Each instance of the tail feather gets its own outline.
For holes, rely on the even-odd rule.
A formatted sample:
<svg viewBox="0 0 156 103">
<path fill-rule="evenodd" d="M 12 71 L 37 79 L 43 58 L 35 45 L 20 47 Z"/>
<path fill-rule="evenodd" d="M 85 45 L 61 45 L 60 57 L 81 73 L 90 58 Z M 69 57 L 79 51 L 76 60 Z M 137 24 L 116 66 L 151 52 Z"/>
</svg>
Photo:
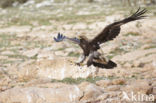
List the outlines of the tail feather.
<svg viewBox="0 0 156 103">
<path fill-rule="evenodd" d="M 148 11 L 146 9 L 140 10 L 140 7 L 136 12 L 129 17 L 123 20 L 123 23 L 127 23 L 128 22 L 137 20 L 142 19 L 147 16 L 144 15 L 142 15 Z"/>
<path fill-rule="evenodd" d="M 117 67 L 117 64 L 114 62 L 110 60 L 105 64 L 106 63 L 100 63 L 93 61 L 93 65 L 97 67 L 108 69 L 114 69 L 112 68 Z"/>
</svg>

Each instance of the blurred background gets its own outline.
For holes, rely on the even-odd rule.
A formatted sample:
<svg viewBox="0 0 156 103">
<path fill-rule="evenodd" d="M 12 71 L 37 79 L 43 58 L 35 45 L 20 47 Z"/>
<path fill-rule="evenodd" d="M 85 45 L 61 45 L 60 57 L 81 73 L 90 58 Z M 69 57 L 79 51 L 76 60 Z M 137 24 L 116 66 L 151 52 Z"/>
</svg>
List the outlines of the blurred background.
<svg viewBox="0 0 156 103">
<path fill-rule="evenodd" d="M 123 11 L 127 11 L 131 13 L 139 7 L 144 7 L 150 10 L 151 15 L 156 15 L 155 7 L 156 5 L 156 0 L 0 0 L 1 13 L 0 15 L 1 15 L 0 19 L 1 19 L 0 23 L 4 26 L 5 25 L 48 25 L 52 24 L 52 20 L 59 21 L 65 21 L 70 23 L 72 22 L 76 22 L 83 19 L 84 20 L 88 19 L 93 18 L 93 19 L 98 17 L 98 20 L 105 19 L 104 17 L 107 15 L 111 15 L 117 13 L 122 13 Z M 85 21 L 88 22 L 92 22 L 89 20 Z M 128 13 L 124 13 L 125 16 Z M 2 23 L 5 22 L 4 24 Z"/>
<path fill-rule="evenodd" d="M 78 3 L 102 3 L 106 5 L 106 4 L 115 5 L 122 5 L 127 6 L 125 5 L 129 6 L 133 6 L 142 5 L 150 6 L 148 5 L 154 5 L 156 2 L 155 0 L 1 0 L 0 3 L 1 7 L 4 8 L 10 7 L 12 6 L 16 6 L 20 4 L 23 4 L 27 2 L 31 2 L 31 4 L 35 4 L 42 3 L 44 4 L 41 6 L 50 5 L 51 5 L 55 3 L 67 3 L 71 4 Z M 48 4 L 45 4 L 46 3 Z"/>
</svg>

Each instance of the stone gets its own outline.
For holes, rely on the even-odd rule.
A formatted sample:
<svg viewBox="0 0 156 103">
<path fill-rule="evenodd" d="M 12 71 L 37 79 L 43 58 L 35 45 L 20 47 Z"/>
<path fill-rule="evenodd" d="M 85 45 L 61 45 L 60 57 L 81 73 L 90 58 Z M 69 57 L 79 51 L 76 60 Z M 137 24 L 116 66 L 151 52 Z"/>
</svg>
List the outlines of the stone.
<svg viewBox="0 0 156 103">
<path fill-rule="evenodd" d="M 14 102 L 23 103 L 56 103 L 71 102 L 75 102 L 79 100 L 83 94 L 81 90 L 80 92 L 80 90 L 76 85 L 72 85 L 74 86 L 63 87 L 55 89 L 51 88 L 44 88 L 32 87 L 22 88 L 16 87 L 0 93 L 0 102 L 3 103 L 16 103 Z M 8 97 L 9 95 L 9 99 Z"/>
<path fill-rule="evenodd" d="M 104 100 L 108 98 L 109 96 L 109 94 L 107 93 L 103 93 L 102 95 L 98 96 L 97 100 Z"/>
<path fill-rule="evenodd" d="M 10 27 L 5 28 L 1 29 L 0 28 L 0 32 L 6 33 L 10 32 L 8 33 L 17 33 L 21 35 L 25 33 L 23 32 L 29 32 L 30 31 L 32 27 L 30 26 L 12 26 Z"/>
<path fill-rule="evenodd" d="M 0 53 L 3 55 L 14 55 L 14 52 L 10 51 L 4 51 Z"/>
<path fill-rule="evenodd" d="M 109 91 L 119 91 L 120 90 L 120 86 L 118 85 L 111 85 L 113 86 L 108 86 L 107 89 Z"/>
<path fill-rule="evenodd" d="M 3 59 L 8 59 L 8 56 L 4 56 L 0 55 L 0 58 Z"/>
<path fill-rule="evenodd" d="M 47 79 L 56 79 L 61 80 L 65 78 L 80 78 L 78 77 L 84 78 L 96 76 L 97 68 L 96 68 L 92 66 L 88 68 L 87 66 L 78 66 L 73 63 L 72 65 L 72 61 L 75 61 L 75 58 L 59 58 L 50 60 L 45 59 L 38 61 L 30 62 L 19 65 L 15 65 L 11 67 L 10 67 L 9 71 L 9 75 L 11 75 L 15 77 L 18 81 L 28 81 L 32 79 L 38 78 Z"/>
<path fill-rule="evenodd" d="M 70 24 L 66 25 L 63 25 L 63 28 L 66 30 L 71 30 L 73 25 L 68 25 Z"/>
<path fill-rule="evenodd" d="M 9 87 L 10 89 L 9 84 L 12 80 L 8 77 L 6 76 L 5 76 L 4 77 L 0 79 L 0 91 L 3 91 L 8 89 Z"/>
<path fill-rule="evenodd" d="M 90 100 L 95 100 L 98 96 L 103 94 L 104 92 L 105 91 L 101 88 L 93 84 L 89 84 L 87 85 L 86 86 L 86 87 L 82 89 L 81 89 L 84 93 L 83 98 L 82 96 L 81 101 Z M 81 84 L 81 86 L 82 86 L 82 85 Z M 79 85 L 79 87 L 80 87 L 80 86 Z M 84 89 L 84 90 L 83 91 L 83 89 Z"/>
<path fill-rule="evenodd" d="M 152 85 L 152 86 L 156 87 L 156 82 L 154 78 Z"/>
<path fill-rule="evenodd" d="M 90 84 L 92 83 L 89 82 L 83 82 L 78 85 L 81 90 L 85 90 L 86 87 Z"/>
<path fill-rule="evenodd" d="M 53 60 L 55 57 L 54 53 L 49 51 L 41 51 L 43 52 L 39 52 L 38 56 L 37 54 L 37 59 L 40 60 L 46 59 L 51 60 Z"/>
<path fill-rule="evenodd" d="M 38 53 L 40 49 L 38 48 L 37 48 L 30 50 L 22 52 L 24 53 L 22 54 L 28 57 L 33 57 L 38 54 Z"/>
<path fill-rule="evenodd" d="M 114 84 L 112 82 L 111 80 L 99 80 L 101 81 L 97 81 L 96 84 L 97 85 L 101 87 L 107 87 Z"/>
<path fill-rule="evenodd" d="M 120 79 L 116 79 L 112 80 L 112 84 L 115 85 L 124 85 L 126 83 L 125 79 L 119 78 Z"/>
<path fill-rule="evenodd" d="M 57 56 L 67 56 L 68 53 L 66 53 L 63 51 L 56 51 L 55 54 Z"/>
<path fill-rule="evenodd" d="M 140 93 L 145 94 L 149 94 L 150 93 L 152 88 L 147 81 L 143 80 L 135 80 L 137 81 L 132 81 L 132 83 L 131 83 L 122 89 L 124 90 L 122 91 L 129 92 Z"/>
<path fill-rule="evenodd" d="M 33 67 L 32 64 L 35 62 L 31 61 L 26 61 L 28 62 L 25 62 L 19 65 L 12 65 L 10 68 L 9 66 L 8 73 L 11 77 L 12 78 L 16 79 L 18 82 L 27 82 L 33 79 L 37 78 L 37 74 L 38 68 Z"/>
<path fill-rule="evenodd" d="M 83 23 L 79 23 L 75 25 L 74 24 L 72 29 L 74 30 L 85 29 L 87 28 L 87 25 Z"/>
<path fill-rule="evenodd" d="M 118 103 L 120 100 L 121 102 L 121 92 L 119 91 L 120 92 L 116 91 L 110 91 L 107 93 L 103 93 L 102 95 L 98 96 L 96 100 L 103 101 L 99 103 L 108 103 L 106 102 L 110 103 L 108 102 Z M 114 101 L 115 102 L 113 102 L 113 101 Z"/>
<path fill-rule="evenodd" d="M 131 68 L 132 66 L 132 64 L 131 64 L 127 62 L 126 64 L 125 62 L 124 66 L 127 68 Z"/>
<path fill-rule="evenodd" d="M 97 23 L 93 23 L 89 25 L 88 28 L 91 29 L 96 29 L 97 27 Z"/>
<path fill-rule="evenodd" d="M 116 61 L 133 61 L 137 59 L 137 58 L 144 57 L 145 56 L 146 57 L 145 55 L 149 54 L 149 53 L 153 54 L 152 53 L 154 54 L 156 50 L 155 47 L 154 49 L 140 50 L 141 49 L 137 50 L 132 51 L 134 52 L 129 52 L 125 54 L 118 56 L 114 57 L 113 59 Z M 152 60 L 155 58 L 151 58 L 146 61 L 148 61 Z M 132 55 L 133 55 L 133 56 L 132 57 Z M 147 59 L 148 58 L 146 58 L 146 59 Z M 144 58 L 144 60 L 145 60 L 145 59 Z"/>
<path fill-rule="evenodd" d="M 154 87 L 153 88 L 152 94 L 156 95 L 156 86 Z"/>
</svg>

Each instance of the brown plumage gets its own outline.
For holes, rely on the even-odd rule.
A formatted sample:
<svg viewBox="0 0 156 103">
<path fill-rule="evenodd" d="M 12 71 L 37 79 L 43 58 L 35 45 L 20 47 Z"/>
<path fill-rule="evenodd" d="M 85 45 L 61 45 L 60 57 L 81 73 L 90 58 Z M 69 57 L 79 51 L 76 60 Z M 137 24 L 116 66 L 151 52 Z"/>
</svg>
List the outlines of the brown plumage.
<svg viewBox="0 0 156 103">
<path fill-rule="evenodd" d="M 57 38 L 54 38 L 57 42 L 61 41 L 66 38 L 66 39 L 71 40 L 78 44 L 79 44 L 83 51 L 83 55 L 82 59 L 76 64 L 79 64 L 83 62 L 88 55 L 89 58 L 87 62 L 87 66 L 89 66 L 93 64 L 95 66 L 108 68 L 112 68 L 116 66 L 116 64 L 110 60 L 106 63 L 101 64 L 102 59 L 101 54 L 96 50 L 100 49 L 100 44 L 104 43 L 110 40 L 112 40 L 117 36 L 119 35 L 121 27 L 121 25 L 125 24 L 129 22 L 141 19 L 145 17 L 143 14 L 147 11 L 146 9 L 140 10 L 140 7 L 135 13 L 128 17 L 120 21 L 115 22 L 107 26 L 103 29 L 101 33 L 99 33 L 96 37 L 91 40 L 89 40 L 84 36 L 80 36 L 80 39 L 74 38 L 69 38 L 64 36 L 60 34 L 59 34 Z M 98 62 L 99 60 L 100 62 Z M 62 36 L 59 36 L 60 35 Z"/>
<path fill-rule="evenodd" d="M 148 10 L 144 9 L 140 11 L 140 7 L 134 14 L 129 17 L 117 22 L 115 22 L 111 24 L 104 28 L 105 29 L 92 40 L 91 41 L 90 43 L 93 45 L 96 45 L 97 43 L 101 43 L 100 44 L 113 39 L 114 38 L 120 33 L 120 26 L 129 22 L 141 19 L 145 17 L 145 16 L 142 15 Z"/>
</svg>

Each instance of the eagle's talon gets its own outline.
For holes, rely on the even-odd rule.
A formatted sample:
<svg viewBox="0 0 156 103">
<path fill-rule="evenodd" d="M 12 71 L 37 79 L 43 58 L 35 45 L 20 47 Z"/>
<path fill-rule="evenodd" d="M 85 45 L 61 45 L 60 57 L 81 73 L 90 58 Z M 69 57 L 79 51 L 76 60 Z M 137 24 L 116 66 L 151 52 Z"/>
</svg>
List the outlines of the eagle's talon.
<svg viewBox="0 0 156 103">
<path fill-rule="evenodd" d="M 76 63 L 76 65 L 81 66 L 85 65 L 82 63 Z"/>
<path fill-rule="evenodd" d="M 74 63 L 78 66 L 80 66 L 80 63 Z"/>
<path fill-rule="evenodd" d="M 83 66 L 83 64 L 81 63 L 76 63 L 70 60 L 69 61 L 71 65 L 79 66 Z"/>
<path fill-rule="evenodd" d="M 69 61 L 71 65 L 75 65 L 75 63 L 73 61 L 69 60 Z"/>
</svg>

